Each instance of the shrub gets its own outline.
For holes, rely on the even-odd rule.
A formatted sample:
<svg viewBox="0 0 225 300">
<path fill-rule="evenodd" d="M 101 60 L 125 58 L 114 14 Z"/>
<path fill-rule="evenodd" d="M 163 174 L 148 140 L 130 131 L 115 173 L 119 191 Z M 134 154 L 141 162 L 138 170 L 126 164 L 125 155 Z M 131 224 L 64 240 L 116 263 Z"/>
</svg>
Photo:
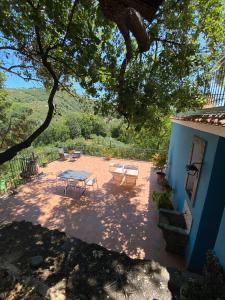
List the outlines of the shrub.
<svg viewBox="0 0 225 300">
<path fill-rule="evenodd" d="M 108 133 L 107 126 L 107 125 L 104 119 L 101 118 L 96 116 L 92 115 L 91 119 L 92 123 L 92 134 L 96 134 L 98 136 L 106 137 Z"/>
<path fill-rule="evenodd" d="M 64 141 L 70 138 L 70 132 L 68 126 L 64 123 L 66 122 L 58 122 L 54 121 L 39 137 L 35 143 L 35 145 L 46 145 L 51 144 L 58 141 Z"/>
<path fill-rule="evenodd" d="M 197 299 L 199 300 L 214 299 L 220 300 L 225 299 L 225 272 L 220 264 L 218 259 L 212 251 L 208 251 L 207 258 L 203 273 L 203 278 L 199 279 L 192 280 L 185 284 L 181 289 L 181 295 L 182 299 L 192 300 Z"/>
<path fill-rule="evenodd" d="M 63 149 L 66 151 L 72 150 L 74 149 L 78 146 L 82 146 L 81 147 L 85 144 L 85 139 L 81 137 L 80 138 L 74 139 L 69 139 L 62 143 L 63 142 L 57 143 L 58 148 L 59 147 L 65 148 Z"/>
<path fill-rule="evenodd" d="M 170 199 L 171 195 L 171 193 L 167 192 L 153 192 L 152 197 L 153 201 L 157 204 L 158 209 L 162 209 L 160 208 L 167 209 L 173 209 L 173 206 Z"/>
<path fill-rule="evenodd" d="M 112 138 L 118 138 L 120 135 L 120 129 L 117 127 L 115 127 L 111 129 L 111 134 Z"/>
<path fill-rule="evenodd" d="M 66 125 L 68 126 L 70 134 L 70 138 L 72 139 L 77 138 L 81 136 L 81 128 L 80 121 L 81 120 L 77 119 L 76 114 L 72 113 L 66 116 Z"/>
<path fill-rule="evenodd" d="M 102 152 L 103 156 L 106 158 L 111 158 L 113 156 L 113 152 L 111 148 L 103 148 L 101 152 Z"/>
<path fill-rule="evenodd" d="M 160 170 L 162 172 L 165 167 L 166 163 L 166 159 L 167 159 L 166 153 L 165 153 L 159 152 L 161 153 L 157 153 L 152 156 L 151 160 L 153 163 L 156 169 Z"/>
</svg>

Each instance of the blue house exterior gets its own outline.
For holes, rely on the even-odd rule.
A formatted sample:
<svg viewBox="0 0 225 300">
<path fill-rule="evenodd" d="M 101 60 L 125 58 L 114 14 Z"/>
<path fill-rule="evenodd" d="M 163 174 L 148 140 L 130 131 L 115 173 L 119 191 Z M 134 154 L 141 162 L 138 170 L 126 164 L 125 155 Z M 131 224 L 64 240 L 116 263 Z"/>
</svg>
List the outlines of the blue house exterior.
<svg viewBox="0 0 225 300">
<path fill-rule="evenodd" d="M 225 210 L 224 210 L 221 223 L 219 230 L 219 231 L 216 242 L 214 248 L 216 254 L 219 258 L 222 265 L 225 266 Z"/>
<path fill-rule="evenodd" d="M 206 254 L 207 250 L 213 250 L 225 269 L 225 127 L 202 123 L 197 123 L 194 119 L 190 120 L 175 118 L 173 120 L 171 139 L 168 156 L 168 165 L 167 174 L 168 180 L 173 190 L 173 197 L 175 208 L 180 212 L 184 212 L 185 206 L 188 205 L 192 220 L 190 229 L 188 244 L 186 250 L 186 260 L 187 266 L 190 270 L 200 272 L 205 262 Z M 185 187 L 187 176 L 186 166 L 190 160 L 190 154 L 192 150 L 193 138 L 201 139 L 205 144 L 204 153 L 195 193 L 194 202 L 191 198 Z"/>
</svg>

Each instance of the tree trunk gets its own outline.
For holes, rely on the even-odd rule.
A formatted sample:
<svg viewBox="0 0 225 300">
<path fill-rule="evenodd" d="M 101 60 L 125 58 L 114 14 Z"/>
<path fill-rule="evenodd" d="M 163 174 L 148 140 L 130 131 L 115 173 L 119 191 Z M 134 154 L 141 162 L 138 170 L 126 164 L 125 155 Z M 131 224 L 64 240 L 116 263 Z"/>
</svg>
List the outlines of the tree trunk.
<svg viewBox="0 0 225 300">
<path fill-rule="evenodd" d="M 48 112 L 45 120 L 41 126 L 35 131 L 24 141 L 13 146 L 0 154 L 0 165 L 10 160 L 16 156 L 18 152 L 31 146 L 32 142 L 48 127 L 52 119 L 54 112 L 54 97 L 58 88 L 59 83 L 58 80 L 54 80 L 54 83 L 48 98 Z"/>
<path fill-rule="evenodd" d="M 150 24 L 154 18 L 156 13 L 163 1 L 164 0 L 151 0 L 153 1 L 145 0 L 100 0 L 100 5 L 102 10 L 105 17 L 112 21 L 116 23 L 123 36 L 125 40 L 127 49 L 127 53 L 131 52 L 128 46 L 130 38 L 129 36 L 129 32 L 132 32 L 136 39 L 139 47 L 139 51 L 142 52 L 148 51 L 151 42 L 149 37 L 144 26 L 143 19 L 147 20 Z"/>
</svg>

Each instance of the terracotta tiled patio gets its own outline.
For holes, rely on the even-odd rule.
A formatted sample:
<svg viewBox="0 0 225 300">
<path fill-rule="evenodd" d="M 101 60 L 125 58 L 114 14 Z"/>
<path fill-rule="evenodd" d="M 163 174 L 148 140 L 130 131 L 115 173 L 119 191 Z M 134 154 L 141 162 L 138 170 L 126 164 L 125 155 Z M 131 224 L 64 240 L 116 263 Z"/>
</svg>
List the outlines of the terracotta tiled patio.
<svg viewBox="0 0 225 300">
<path fill-rule="evenodd" d="M 111 250 L 122 251 L 129 255 L 130 257 L 152 259 L 158 261 L 163 265 L 184 268 L 183 260 L 179 257 L 165 251 L 165 245 L 161 231 L 157 226 L 158 216 L 156 206 L 151 200 L 151 192 L 159 189 L 156 182 L 155 173 L 151 164 L 147 162 L 140 161 L 114 160 L 124 164 L 133 164 L 139 166 L 139 178 L 135 187 L 128 187 L 115 185 L 112 181 L 112 176 L 109 170 L 109 162 L 102 158 L 91 156 L 83 156 L 75 162 L 65 161 L 56 161 L 51 163 L 43 170 L 47 175 L 19 187 L 16 195 L 0 201 L 0 219 L 15 220 L 25 220 L 40 224 L 51 229 L 58 229 L 65 232 L 70 236 L 76 237 L 90 243 L 97 243 Z M 73 190 L 69 190 L 67 196 L 64 196 L 63 186 L 57 183 L 55 174 L 66 169 L 73 169 L 89 171 L 98 177 L 98 188 L 94 192 L 90 189 L 80 198 L 79 193 Z"/>
</svg>

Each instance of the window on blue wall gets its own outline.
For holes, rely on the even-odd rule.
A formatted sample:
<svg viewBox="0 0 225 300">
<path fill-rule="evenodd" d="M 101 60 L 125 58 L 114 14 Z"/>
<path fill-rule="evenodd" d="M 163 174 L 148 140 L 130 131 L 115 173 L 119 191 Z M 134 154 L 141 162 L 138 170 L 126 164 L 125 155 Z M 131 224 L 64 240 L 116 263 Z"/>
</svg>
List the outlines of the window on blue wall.
<svg viewBox="0 0 225 300">
<path fill-rule="evenodd" d="M 188 171 L 188 173 L 186 179 L 185 188 L 190 200 L 194 203 L 198 185 L 201 173 L 201 169 L 203 162 L 206 144 L 206 141 L 198 137 L 194 136 L 192 140 L 190 155 L 188 163 L 189 167 L 194 165 L 198 170 L 199 171 Z"/>
</svg>

